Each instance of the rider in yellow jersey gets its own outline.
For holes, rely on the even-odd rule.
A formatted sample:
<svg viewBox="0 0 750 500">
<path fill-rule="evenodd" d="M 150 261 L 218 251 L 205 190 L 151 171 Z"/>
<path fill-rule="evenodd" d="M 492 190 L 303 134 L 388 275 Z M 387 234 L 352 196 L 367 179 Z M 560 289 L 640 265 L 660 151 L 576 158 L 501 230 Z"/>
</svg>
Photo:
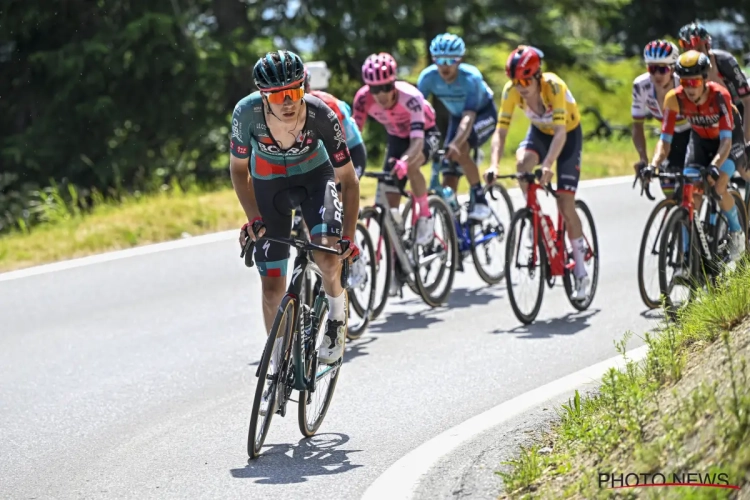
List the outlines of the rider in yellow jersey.
<svg viewBox="0 0 750 500">
<path fill-rule="evenodd" d="M 580 114 L 575 100 L 564 81 L 555 74 L 541 71 L 543 53 L 534 47 L 521 45 L 511 53 L 506 63 L 506 74 L 511 79 L 504 87 L 497 127 L 492 141 L 490 166 L 486 173 L 489 182 L 496 173 L 502 156 L 513 111 L 517 107 L 522 109 L 531 122 L 526 138 L 521 142 L 516 154 L 517 172 L 531 172 L 535 166 L 542 164 L 542 183 L 547 184 L 553 179 L 552 164 L 557 162 L 557 176 L 558 207 L 564 218 L 568 235 L 572 244 L 575 263 L 574 273 L 576 285 L 572 296 L 573 300 L 584 300 L 588 297 L 590 280 L 584 267 L 585 245 L 580 218 L 575 210 L 575 194 L 579 179 L 583 137 L 580 122 Z M 523 182 L 519 184 L 525 195 L 528 186 Z"/>
</svg>

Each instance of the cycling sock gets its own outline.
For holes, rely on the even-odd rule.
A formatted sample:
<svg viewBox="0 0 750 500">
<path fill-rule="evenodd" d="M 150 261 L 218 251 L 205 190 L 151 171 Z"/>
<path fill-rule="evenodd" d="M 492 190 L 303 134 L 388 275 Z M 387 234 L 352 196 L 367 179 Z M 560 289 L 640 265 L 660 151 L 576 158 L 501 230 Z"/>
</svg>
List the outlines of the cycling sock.
<svg viewBox="0 0 750 500">
<path fill-rule="evenodd" d="M 473 193 L 475 203 L 486 204 L 486 199 L 482 188 L 481 181 L 472 186 L 471 189 L 472 195 Z"/>
<path fill-rule="evenodd" d="M 427 194 L 420 196 L 415 196 L 415 201 L 419 209 L 418 213 L 420 217 L 429 217 L 430 213 Z"/>
<path fill-rule="evenodd" d="M 738 217 L 738 211 L 736 205 L 727 211 L 722 210 L 723 214 L 727 217 L 728 221 L 729 229 L 730 232 L 736 232 L 741 230 L 741 226 Z"/>
<path fill-rule="evenodd" d="M 345 295 L 343 290 L 342 293 L 337 297 L 333 297 L 328 294 L 326 294 L 329 304 L 329 319 L 338 321 L 345 322 L 346 318 L 346 310 Z"/>
<path fill-rule="evenodd" d="M 584 261 L 585 241 L 583 237 L 580 237 L 572 241 L 573 253 L 575 264 L 574 272 L 576 277 L 580 279 L 586 275 L 585 263 Z"/>
</svg>

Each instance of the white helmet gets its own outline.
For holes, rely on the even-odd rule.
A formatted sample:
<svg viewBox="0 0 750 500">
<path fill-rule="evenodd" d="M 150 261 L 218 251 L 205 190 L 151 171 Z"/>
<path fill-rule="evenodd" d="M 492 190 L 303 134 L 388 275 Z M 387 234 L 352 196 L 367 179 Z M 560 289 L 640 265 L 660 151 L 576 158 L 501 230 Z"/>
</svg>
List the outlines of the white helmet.
<svg viewBox="0 0 750 500">
<path fill-rule="evenodd" d="M 679 55 L 679 50 L 674 43 L 664 40 L 655 40 L 650 42 L 645 46 L 643 54 L 645 62 L 648 64 L 660 64 L 673 65 L 678 61 Z"/>
</svg>

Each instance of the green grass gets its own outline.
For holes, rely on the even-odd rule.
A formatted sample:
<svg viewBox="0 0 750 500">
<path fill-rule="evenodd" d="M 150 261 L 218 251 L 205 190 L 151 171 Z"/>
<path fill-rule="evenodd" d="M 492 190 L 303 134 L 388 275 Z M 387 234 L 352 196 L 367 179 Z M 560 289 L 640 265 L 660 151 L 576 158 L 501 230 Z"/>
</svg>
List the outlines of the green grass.
<svg viewBox="0 0 750 500">
<path fill-rule="evenodd" d="M 624 371 L 612 369 L 604 376 L 598 394 L 582 397 L 577 391 L 574 398 L 558 409 L 559 421 L 543 439 L 550 453 L 539 454 L 539 444 L 521 450 L 516 458 L 503 464 L 504 498 L 609 498 L 612 492 L 598 487 L 598 472 L 637 473 L 726 472 L 730 484 L 750 485 L 750 387 L 747 371 L 747 360 L 750 356 L 750 261 L 728 273 L 716 286 L 706 291 L 681 314 L 677 323 L 665 324 L 657 333 L 644 335 L 649 353 L 640 363 L 628 362 Z M 731 491 L 706 488 L 651 488 L 636 490 L 639 495 L 649 498 L 726 498 Z M 615 346 L 623 356 L 629 334 Z"/>
</svg>

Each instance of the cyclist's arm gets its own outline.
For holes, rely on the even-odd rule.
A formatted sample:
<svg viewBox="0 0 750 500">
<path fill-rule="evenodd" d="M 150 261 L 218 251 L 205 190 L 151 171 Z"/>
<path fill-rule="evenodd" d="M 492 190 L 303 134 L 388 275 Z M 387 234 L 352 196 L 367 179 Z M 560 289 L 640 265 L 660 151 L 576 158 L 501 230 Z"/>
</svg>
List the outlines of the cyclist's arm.
<svg viewBox="0 0 750 500">
<path fill-rule="evenodd" d="M 676 119 L 679 112 L 679 105 L 677 96 L 674 89 L 669 91 L 665 97 L 663 109 L 663 117 L 662 121 L 661 134 L 656 146 L 651 165 L 657 167 L 668 157 L 671 147 L 671 143 L 673 138 Z"/>
<path fill-rule="evenodd" d="M 410 118 L 411 122 L 410 129 L 410 145 L 400 159 L 407 162 L 410 167 L 421 167 L 417 160 L 423 149 L 424 141 L 425 115 L 423 98 L 420 96 L 413 96 L 407 101 L 406 106 L 410 113 Z M 424 161 L 430 160 L 427 157 Z"/>
<path fill-rule="evenodd" d="M 359 130 L 363 131 L 365 123 L 367 119 L 368 109 L 369 89 L 366 87 L 362 87 L 356 94 L 353 101 L 353 118 Z"/>
<path fill-rule="evenodd" d="M 237 196 L 249 222 L 260 215 L 254 192 L 252 177 L 250 173 L 249 164 L 252 148 L 250 144 L 249 129 L 250 123 L 249 116 L 243 116 L 243 112 L 248 106 L 237 105 L 234 110 L 232 119 L 240 124 L 236 134 L 234 130 L 230 145 L 230 177 Z"/>
<path fill-rule="evenodd" d="M 720 114 L 719 125 L 719 136 L 720 142 L 718 150 L 710 164 L 719 169 L 729 156 L 732 145 L 732 133 L 734 126 L 733 113 L 730 93 L 722 87 L 721 91 L 715 94 Z"/>
<path fill-rule="evenodd" d="M 639 156 L 639 160 L 645 163 L 648 163 L 647 145 L 644 127 L 644 121 L 646 114 L 644 102 L 644 95 L 642 90 L 634 81 L 632 93 L 631 114 L 633 120 L 632 127 L 632 142 Z"/>
<path fill-rule="evenodd" d="M 342 236 L 347 236 L 353 240 L 356 229 L 356 223 L 359 212 L 359 184 L 345 139 L 342 126 L 336 114 L 332 112 L 330 108 L 321 101 L 322 110 L 315 115 L 316 124 L 322 141 L 341 184 L 343 209 Z"/>
<path fill-rule="evenodd" d="M 507 82 L 503 90 L 496 128 L 491 141 L 491 147 L 490 164 L 488 170 L 497 173 L 499 164 L 502 157 L 504 150 L 512 115 L 516 105 L 515 93 L 511 95 L 512 82 Z"/>
<path fill-rule="evenodd" d="M 542 168 L 551 168 L 556 161 L 562 151 L 567 139 L 566 124 L 566 94 L 567 90 L 565 86 L 559 84 L 559 88 L 556 93 L 553 93 L 552 107 L 554 136 L 548 150 L 547 154 L 542 163 Z"/>
</svg>

